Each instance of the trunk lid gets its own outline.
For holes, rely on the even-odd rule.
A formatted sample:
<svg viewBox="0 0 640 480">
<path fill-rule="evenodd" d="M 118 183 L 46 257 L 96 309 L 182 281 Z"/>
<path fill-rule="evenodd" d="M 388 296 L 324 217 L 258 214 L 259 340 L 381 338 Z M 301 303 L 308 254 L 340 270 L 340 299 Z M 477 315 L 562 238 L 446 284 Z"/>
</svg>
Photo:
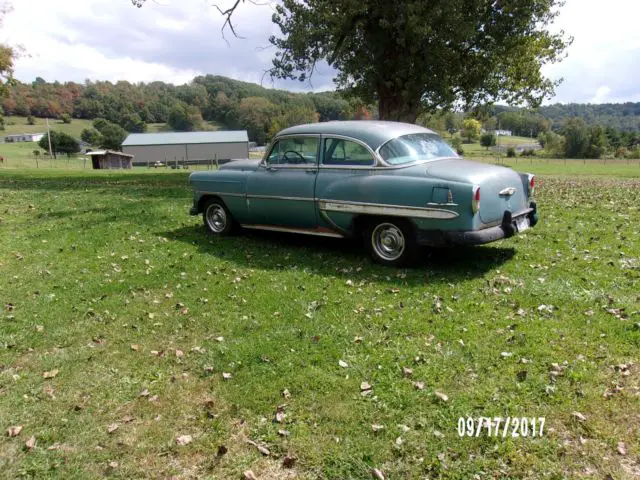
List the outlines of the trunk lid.
<svg viewBox="0 0 640 480">
<path fill-rule="evenodd" d="M 448 180 L 472 184 L 480 186 L 480 219 L 485 223 L 495 223 L 501 220 L 505 210 L 515 213 L 528 207 L 528 195 L 519 173 L 510 168 L 459 159 L 445 159 L 428 164 L 427 175 Z"/>
</svg>

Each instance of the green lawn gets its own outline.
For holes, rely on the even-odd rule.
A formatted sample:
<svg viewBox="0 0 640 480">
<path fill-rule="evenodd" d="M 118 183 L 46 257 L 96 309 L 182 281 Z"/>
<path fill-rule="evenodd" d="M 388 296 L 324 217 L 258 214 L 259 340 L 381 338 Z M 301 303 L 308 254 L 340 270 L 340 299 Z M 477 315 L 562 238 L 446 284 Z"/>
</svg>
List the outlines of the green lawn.
<svg viewBox="0 0 640 480">
<path fill-rule="evenodd" d="M 639 473 L 640 309 L 640 177 L 541 176 L 538 189 L 541 223 L 525 235 L 481 247 L 444 251 L 405 271 L 374 266 L 359 245 L 342 241 L 252 232 L 220 240 L 205 235 L 199 218 L 189 217 L 190 195 L 185 172 L 93 172 L 0 168 L 0 429 L 23 426 L 18 436 L 0 436 L 0 470 L 5 478 L 238 478 L 249 468 L 261 479 L 369 479 L 376 467 L 389 479 L 426 478 L 631 478 Z M 544 436 L 534 438 L 459 438 L 457 431 L 459 417 L 545 417 Z M 286 455 L 296 458 L 292 468 L 282 467 Z M 369 382 L 372 393 L 361 395 L 361 382 Z M 627 173 L 622 166 L 610 166 L 610 174 Z"/>
<path fill-rule="evenodd" d="M 27 117 L 13 116 L 5 116 L 5 130 L 0 131 L 0 136 L 5 136 L 13 134 L 32 133 L 47 133 L 46 119 L 34 117 L 35 125 L 27 125 Z M 92 120 L 72 119 L 71 123 L 65 125 L 61 120 L 49 119 L 49 129 L 63 132 L 73 136 L 79 139 L 83 129 L 92 127 Z M 3 144 L 0 144 L 0 148 L 2 148 Z"/>
</svg>

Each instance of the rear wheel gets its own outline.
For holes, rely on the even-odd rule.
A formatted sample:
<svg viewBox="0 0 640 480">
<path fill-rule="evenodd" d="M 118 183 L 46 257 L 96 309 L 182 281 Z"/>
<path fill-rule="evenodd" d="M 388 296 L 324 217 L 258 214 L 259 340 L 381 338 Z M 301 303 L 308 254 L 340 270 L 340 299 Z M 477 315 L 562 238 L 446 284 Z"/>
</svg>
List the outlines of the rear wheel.
<svg viewBox="0 0 640 480">
<path fill-rule="evenodd" d="M 203 208 L 203 221 L 206 228 L 212 235 L 223 236 L 229 235 L 232 231 L 234 226 L 234 221 L 230 213 L 222 201 L 214 198 L 206 201 Z"/>
<path fill-rule="evenodd" d="M 380 219 L 369 222 L 365 235 L 365 239 L 367 247 L 371 254 L 373 260 L 380 264 L 395 267 L 407 265 L 417 257 L 418 249 L 412 226 L 407 220 L 401 219 Z"/>
</svg>

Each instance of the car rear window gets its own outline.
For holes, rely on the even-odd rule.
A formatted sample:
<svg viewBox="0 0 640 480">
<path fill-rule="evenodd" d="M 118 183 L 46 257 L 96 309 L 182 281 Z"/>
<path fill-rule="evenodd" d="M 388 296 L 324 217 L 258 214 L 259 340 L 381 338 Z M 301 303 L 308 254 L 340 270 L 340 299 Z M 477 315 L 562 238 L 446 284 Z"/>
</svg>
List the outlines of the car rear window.
<svg viewBox="0 0 640 480">
<path fill-rule="evenodd" d="M 392 165 L 397 165 L 445 157 L 457 157 L 457 155 L 447 143 L 436 134 L 428 133 L 416 133 L 404 135 L 389 141 L 380 148 L 379 152 L 384 161 Z"/>
</svg>

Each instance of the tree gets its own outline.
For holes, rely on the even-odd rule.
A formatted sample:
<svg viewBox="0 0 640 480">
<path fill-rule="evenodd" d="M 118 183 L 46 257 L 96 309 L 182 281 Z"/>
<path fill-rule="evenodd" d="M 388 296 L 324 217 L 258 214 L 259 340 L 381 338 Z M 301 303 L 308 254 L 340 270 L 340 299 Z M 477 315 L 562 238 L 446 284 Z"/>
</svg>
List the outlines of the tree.
<svg viewBox="0 0 640 480">
<path fill-rule="evenodd" d="M 566 147 L 566 140 L 563 136 L 550 131 L 539 134 L 538 140 L 540 144 L 548 155 L 554 157 L 562 157 L 565 155 Z"/>
<path fill-rule="evenodd" d="M 139 114 L 133 113 L 131 114 L 125 114 L 122 118 L 120 123 L 123 128 L 129 132 L 134 133 L 143 133 L 147 131 L 147 126 L 145 122 L 141 118 Z"/>
<path fill-rule="evenodd" d="M 0 43 L 0 98 L 7 96 L 9 92 L 9 87 L 13 82 L 13 68 L 14 52 L 11 47 Z M 11 7 L 10 4 L 4 2 L 0 4 L 0 26 L 2 25 L 2 21 L 5 15 L 11 11 Z"/>
<path fill-rule="evenodd" d="M 80 152 L 79 142 L 71 136 L 62 132 L 53 130 L 50 132 L 51 140 L 51 146 L 54 158 L 57 158 L 57 154 L 61 153 L 69 155 Z M 49 135 L 44 135 L 38 143 L 39 147 L 44 150 L 49 151 Z"/>
<path fill-rule="evenodd" d="M 249 97 L 242 99 L 238 110 L 240 126 L 248 131 L 249 140 L 257 142 L 260 145 L 264 145 L 266 142 L 271 121 L 278 113 L 277 107 L 267 99 L 262 97 Z"/>
<path fill-rule="evenodd" d="M 431 111 L 460 103 L 468 107 L 500 100 L 513 104 L 526 103 L 535 106 L 552 94 L 557 83 L 544 77 L 541 72 L 541 65 L 560 60 L 571 39 L 566 40 L 562 34 L 551 33 L 548 28 L 555 19 L 561 0 L 523 0 L 507 2 L 492 2 L 485 0 L 451 0 L 447 2 L 416 0 L 399 2 L 324 0 L 285 0 L 276 5 L 273 19 L 282 35 L 270 37 L 270 42 L 278 48 L 271 71 L 272 76 L 279 78 L 296 78 L 304 82 L 312 75 L 318 62 L 323 60 L 338 71 L 336 81 L 339 88 L 359 97 L 366 103 L 377 102 L 380 119 L 414 122 L 422 108 Z"/>
<path fill-rule="evenodd" d="M 99 144 L 100 148 L 120 151 L 122 143 L 126 138 L 128 134 L 123 128 L 116 124 L 111 123 L 107 123 L 100 131 L 101 136 Z"/>
<path fill-rule="evenodd" d="M 569 158 L 583 158 L 585 155 L 589 145 L 589 141 L 587 129 L 583 120 L 579 118 L 571 118 L 565 121 L 562 132 L 566 139 L 565 146 L 565 156 Z"/>
<path fill-rule="evenodd" d="M 481 125 L 479 121 L 472 118 L 468 118 L 463 121 L 462 128 L 463 132 L 463 136 L 466 137 L 469 143 L 476 139 L 480 136 L 481 129 Z"/>
<path fill-rule="evenodd" d="M 96 129 L 90 128 L 92 129 L 84 129 L 81 133 L 81 140 L 90 145 L 99 145 L 102 141 L 102 137 L 100 133 Z"/>
<path fill-rule="evenodd" d="M 496 146 L 496 136 L 492 133 L 486 133 L 481 136 L 481 145 L 487 148 L 487 150 L 492 146 Z"/>
<path fill-rule="evenodd" d="M 64 124 L 70 124 L 72 120 L 71 116 L 67 113 L 63 113 L 60 117 L 60 118 Z"/>
<path fill-rule="evenodd" d="M 604 155 L 608 147 L 608 142 L 606 134 L 605 136 L 605 131 L 602 126 L 593 126 L 588 128 L 588 146 L 585 152 L 585 157 L 590 158 L 597 159 Z"/>
<path fill-rule="evenodd" d="M 27 118 L 27 124 L 30 125 L 35 125 L 35 120 L 32 115 L 29 115 Z"/>
<path fill-rule="evenodd" d="M 181 131 L 192 131 L 197 129 L 200 125 L 202 121 L 202 117 L 197 108 L 187 106 L 186 104 L 176 104 L 171 110 L 169 114 L 168 123 L 174 130 Z"/>
</svg>

